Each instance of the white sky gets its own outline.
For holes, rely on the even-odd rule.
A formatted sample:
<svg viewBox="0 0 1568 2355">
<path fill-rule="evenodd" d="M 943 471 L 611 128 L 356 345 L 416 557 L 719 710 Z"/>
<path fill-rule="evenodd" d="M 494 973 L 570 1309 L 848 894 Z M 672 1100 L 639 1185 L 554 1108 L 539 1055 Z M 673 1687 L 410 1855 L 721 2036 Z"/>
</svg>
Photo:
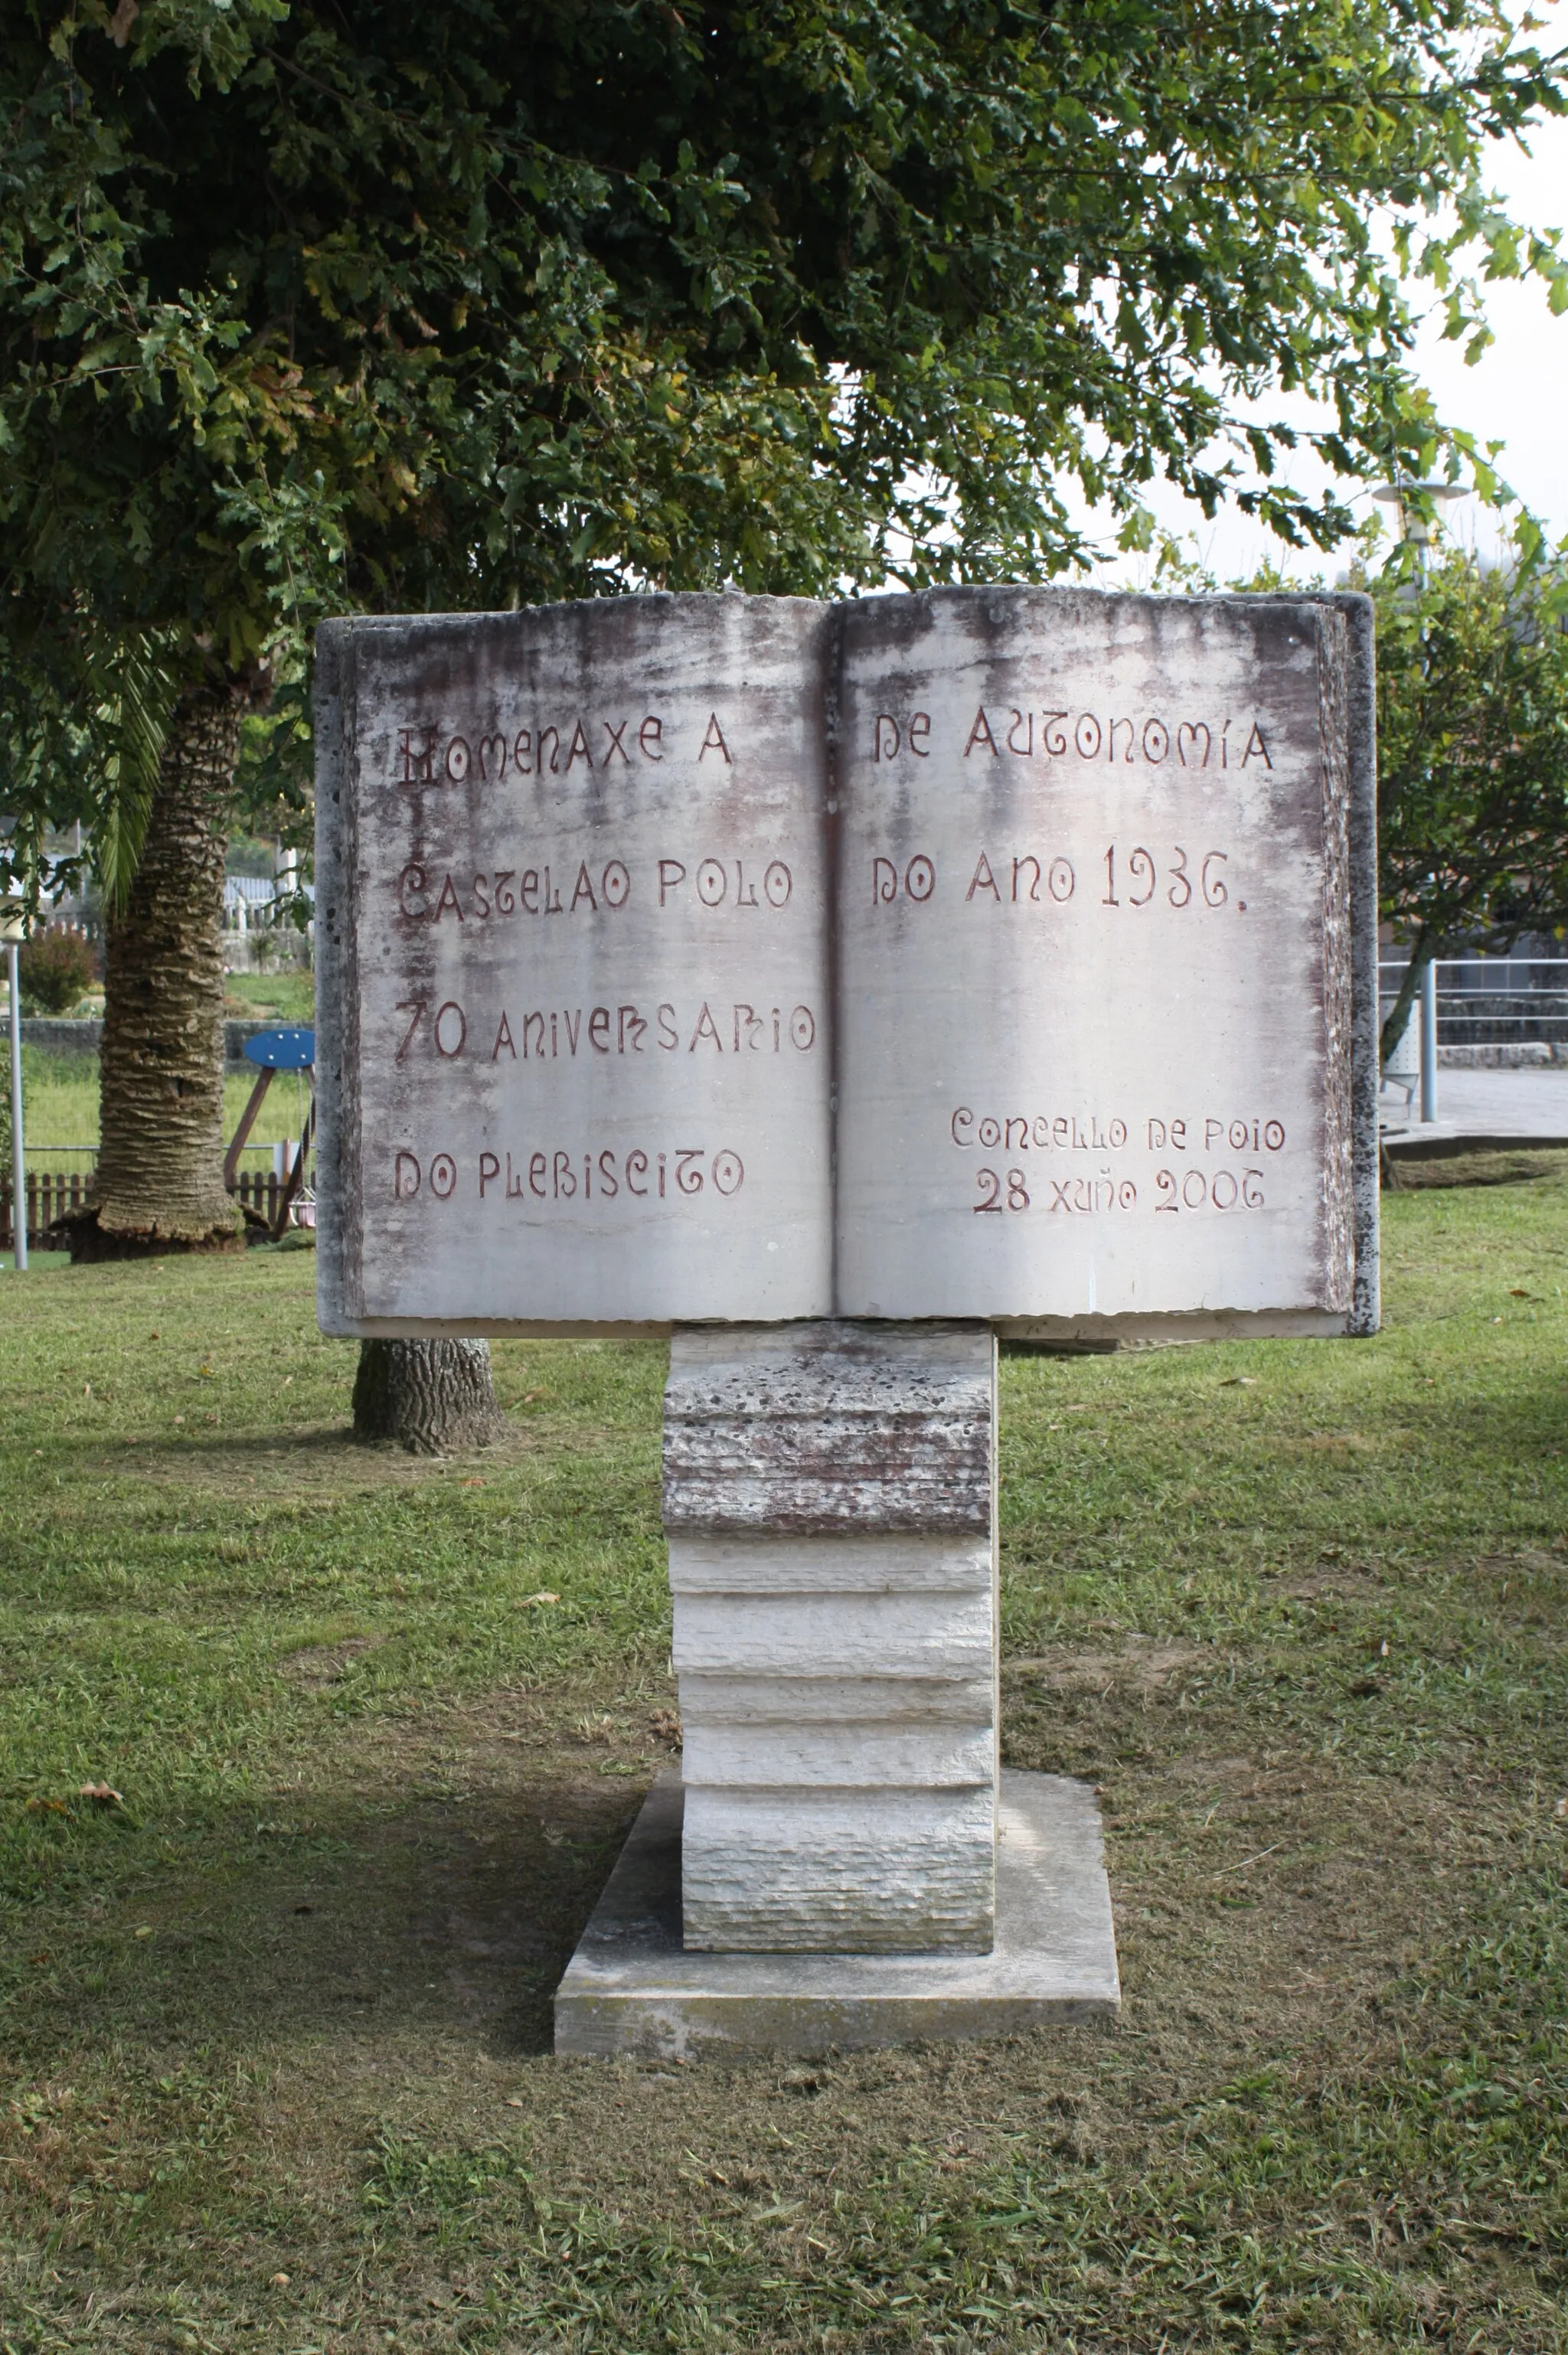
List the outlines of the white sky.
<svg viewBox="0 0 1568 2355">
<path fill-rule="evenodd" d="M 1556 541 L 1568 535 L 1568 313 L 1553 318 L 1539 281 L 1501 282 L 1486 289 L 1488 316 L 1496 339 L 1474 368 L 1465 366 L 1462 344 L 1444 343 L 1435 325 L 1423 334 L 1414 360 L 1445 421 L 1475 433 L 1482 442 L 1502 441 L 1499 472 Z M 1530 156 L 1511 145 L 1496 147 L 1488 177 L 1513 220 L 1537 229 L 1568 228 L 1568 121 L 1558 118 L 1531 133 Z M 1189 538 L 1195 553 L 1222 581 L 1250 574 L 1265 556 L 1282 554 L 1282 545 L 1262 527 L 1230 510 L 1208 522 L 1198 506 L 1157 485 L 1149 501 L 1163 526 Z M 1491 549 L 1498 543 L 1495 519 L 1477 500 L 1467 500 L 1449 508 L 1449 527 L 1464 542 Z M 1336 565 L 1310 552 L 1293 560 L 1307 574 Z M 1291 474 L 1301 488 L 1315 487 L 1317 475 L 1298 461 Z M 1550 50 L 1558 27 L 1551 24 L 1541 45 Z M 1134 569 L 1123 564 L 1117 575 L 1130 579 Z M 1369 494 L 1352 503 L 1364 513 Z"/>
</svg>

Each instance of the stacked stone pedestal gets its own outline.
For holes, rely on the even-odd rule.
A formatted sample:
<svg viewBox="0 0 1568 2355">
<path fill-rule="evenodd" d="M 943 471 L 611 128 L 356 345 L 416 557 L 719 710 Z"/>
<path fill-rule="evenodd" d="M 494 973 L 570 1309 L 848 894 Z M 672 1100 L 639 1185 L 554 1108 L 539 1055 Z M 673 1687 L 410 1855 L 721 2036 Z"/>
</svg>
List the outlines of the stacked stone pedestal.
<svg viewBox="0 0 1568 2355">
<path fill-rule="evenodd" d="M 1061 1777 L 997 1773 L 995 1340 L 983 1325 L 881 1326 L 827 1323 L 676 1332 L 666 1398 L 664 1506 L 674 1604 L 674 1649 L 685 1735 L 683 1774 L 656 1783 L 555 1998 L 558 2051 L 689 2054 L 709 2045 L 786 2052 L 997 2033 L 1115 2011 L 1118 1999 L 1115 1944 L 1097 1809 L 1092 1792 Z"/>
<path fill-rule="evenodd" d="M 715 1951 L 988 1952 L 995 1939 L 997 1677 L 994 1509 L 995 1342 L 985 1326 L 877 1327 L 825 1324 L 676 1335 L 666 1401 L 664 1505 L 674 1604 L 674 1653 L 685 1732 L 682 1883 L 685 1945 Z"/>
</svg>

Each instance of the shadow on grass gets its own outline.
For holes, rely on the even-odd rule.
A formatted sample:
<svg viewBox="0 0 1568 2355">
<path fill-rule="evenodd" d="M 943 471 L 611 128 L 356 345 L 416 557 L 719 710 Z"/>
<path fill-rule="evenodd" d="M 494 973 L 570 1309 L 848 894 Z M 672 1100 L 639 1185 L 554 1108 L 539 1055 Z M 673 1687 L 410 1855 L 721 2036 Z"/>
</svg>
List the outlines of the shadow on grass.
<svg viewBox="0 0 1568 2355">
<path fill-rule="evenodd" d="M 115 1897 L 83 1913 L 34 1915 L 35 1954 L 14 1958 L 12 2035 L 54 2062 L 72 2044 L 169 2047 L 374 2042 L 411 2054 L 419 2048 L 480 2049 L 496 2058 L 546 2054 L 552 2047 L 551 1998 L 643 1798 L 641 1783 L 552 1774 L 511 1787 L 393 1793 L 388 1807 L 364 1796 L 336 1805 L 317 1793 L 296 1810 L 279 1798 L 170 1842 L 153 1825 L 119 1831 Z M 62 1822 L 58 1836 L 60 1866 L 89 1863 L 80 1851 L 112 1830 Z"/>
</svg>

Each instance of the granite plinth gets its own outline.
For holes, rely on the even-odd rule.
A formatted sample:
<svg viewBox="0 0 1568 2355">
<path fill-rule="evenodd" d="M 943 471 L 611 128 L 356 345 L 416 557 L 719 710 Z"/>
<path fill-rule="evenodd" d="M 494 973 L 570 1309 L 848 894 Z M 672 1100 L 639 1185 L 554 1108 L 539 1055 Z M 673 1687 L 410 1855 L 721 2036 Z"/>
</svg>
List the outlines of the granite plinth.
<svg viewBox="0 0 1568 2355">
<path fill-rule="evenodd" d="M 927 2039 L 966 2040 L 1114 2015 L 1120 2002 L 1114 1926 L 1098 1807 L 1090 1787 L 1067 1778 L 1005 1769 L 999 1782 L 996 1945 L 988 1955 L 720 1953 L 687 1950 L 681 1942 L 681 1781 L 673 1768 L 656 1780 L 554 1998 L 557 2053 L 688 2058 L 707 2051 L 802 2053 L 879 2047 Z"/>
</svg>

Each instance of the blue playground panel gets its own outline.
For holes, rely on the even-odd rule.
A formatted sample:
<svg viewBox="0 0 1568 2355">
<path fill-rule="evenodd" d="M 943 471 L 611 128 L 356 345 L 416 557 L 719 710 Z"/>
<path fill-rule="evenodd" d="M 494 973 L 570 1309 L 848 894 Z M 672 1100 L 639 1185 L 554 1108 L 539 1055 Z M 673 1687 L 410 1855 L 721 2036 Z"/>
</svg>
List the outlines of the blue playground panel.
<svg viewBox="0 0 1568 2355">
<path fill-rule="evenodd" d="M 254 1035 L 244 1042 L 242 1052 L 246 1059 L 266 1070 L 303 1070 L 315 1068 L 315 1031 L 308 1028 L 284 1028 Z"/>
</svg>

